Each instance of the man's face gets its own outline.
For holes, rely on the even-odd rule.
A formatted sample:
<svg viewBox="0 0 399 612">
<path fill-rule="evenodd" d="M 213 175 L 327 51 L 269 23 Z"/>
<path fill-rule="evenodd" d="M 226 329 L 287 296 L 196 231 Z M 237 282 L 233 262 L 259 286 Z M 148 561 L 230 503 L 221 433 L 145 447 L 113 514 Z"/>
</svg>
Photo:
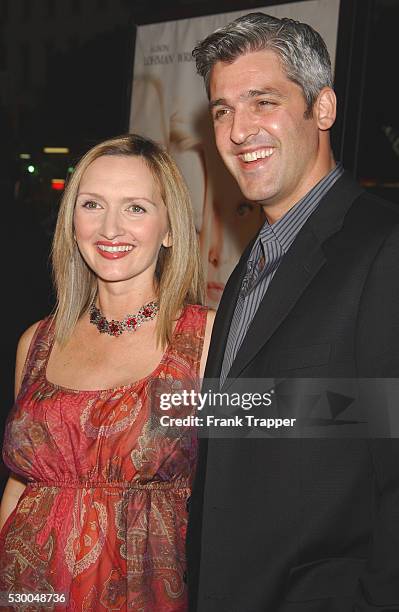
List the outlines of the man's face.
<svg viewBox="0 0 399 612">
<path fill-rule="evenodd" d="M 270 207 L 291 207 L 313 186 L 313 175 L 317 174 L 319 147 L 319 130 L 316 117 L 305 118 L 306 105 L 302 89 L 287 78 L 277 55 L 271 51 L 259 51 L 240 56 L 233 63 L 217 62 L 212 68 L 210 84 L 210 105 L 214 126 L 217 148 L 227 167 L 237 181 L 243 194 L 248 200 L 261 203 L 267 211 Z"/>
</svg>

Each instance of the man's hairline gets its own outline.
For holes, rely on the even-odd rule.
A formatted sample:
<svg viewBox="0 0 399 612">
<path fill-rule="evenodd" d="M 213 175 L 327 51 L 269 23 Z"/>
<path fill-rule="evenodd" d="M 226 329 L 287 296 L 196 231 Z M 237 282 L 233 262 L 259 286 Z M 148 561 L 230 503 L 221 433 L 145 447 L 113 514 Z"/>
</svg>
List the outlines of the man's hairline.
<svg viewBox="0 0 399 612">
<path fill-rule="evenodd" d="M 269 52 L 273 54 L 277 59 L 280 64 L 282 70 L 289 81 L 299 86 L 304 96 L 306 103 L 306 98 L 304 90 L 302 86 L 290 77 L 287 71 L 285 63 L 280 55 L 277 51 L 272 48 L 266 47 L 267 48 L 251 49 L 247 49 L 243 51 L 238 53 L 231 59 L 224 60 L 218 59 L 212 63 L 207 74 L 208 78 L 207 80 L 204 74 L 203 78 L 209 102 L 210 100 L 210 88 L 212 72 L 216 64 L 220 63 L 228 65 L 232 64 L 241 57 L 255 53 L 264 52 Z"/>
<path fill-rule="evenodd" d="M 263 51 L 267 51 L 271 52 L 276 56 L 287 79 L 292 83 L 296 84 L 301 90 L 306 106 L 305 115 L 308 118 L 312 117 L 314 105 L 318 96 L 324 87 L 319 91 L 316 98 L 310 106 L 308 105 L 304 89 L 301 84 L 298 83 L 289 76 L 284 63 L 279 54 L 272 49 L 268 48 L 263 49 L 253 50 L 248 50 L 238 53 L 234 58 L 227 60 L 217 59 L 211 66 L 208 72 L 208 82 L 203 75 L 203 78 L 209 103 L 208 104 L 208 109 L 211 113 L 212 109 L 218 104 L 213 103 L 210 97 L 210 93 L 212 72 L 216 64 L 220 63 L 228 65 L 232 64 L 241 57 L 253 53 L 257 53 Z"/>
</svg>

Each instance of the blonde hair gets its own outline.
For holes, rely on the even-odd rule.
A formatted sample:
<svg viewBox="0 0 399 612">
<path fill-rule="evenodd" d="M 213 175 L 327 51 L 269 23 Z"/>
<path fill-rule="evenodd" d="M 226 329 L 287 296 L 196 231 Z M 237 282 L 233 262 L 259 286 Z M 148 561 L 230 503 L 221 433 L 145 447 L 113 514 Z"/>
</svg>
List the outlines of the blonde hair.
<svg viewBox="0 0 399 612">
<path fill-rule="evenodd" d="M 53 241 L 52 255 L 53 275 L 57 298 L 55 313 L 55 332 L 57 341 L 62 344 L 68 340 L 78 320 L 88 309 L 95 298 L 97 291 L 97 277 L 83 259 L 74 238 L 74 230 L 73 219 L 76 200 L 81 179 L 88 166 L 97 158 L 108 155 L 123 156 L 138 156 L 144 160 L 159 185 L 162 198 L 167 210 L 172 247 L 161 246 L 157 262 L 156 273 L 159 307 L 156 331 L 158 344 L 165 346 L 171 339 L 173 324 L 183 306 L 190 303 L 203 303 L 204 285 L 197 238 L 193 218 L 193 213 L 189 193 L 181 174 L 171 156 L 156 143 L 137 134 L 129 134 L 107 140 L 94 146 L 81 158 L 69 180 L 62 198 Z"/>
</svg>

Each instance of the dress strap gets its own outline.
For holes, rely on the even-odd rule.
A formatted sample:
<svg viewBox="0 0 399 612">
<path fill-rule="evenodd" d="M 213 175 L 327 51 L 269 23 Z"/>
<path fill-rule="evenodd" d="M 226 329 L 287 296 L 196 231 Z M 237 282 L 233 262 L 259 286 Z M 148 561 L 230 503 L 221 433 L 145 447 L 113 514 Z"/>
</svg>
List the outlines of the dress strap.
<svg viewBox="0 0 399 612">
<path fill-rule="evenodd" d="M 178 354 L 183 357 L 192 364 L 195 374 L 199 376 L 200 363 L 203 349 L 204 339 L 207 319 L 208 307 L 200 305 L 190 305 L 186 305 L 177 323 L 169 350 Z"/>
<path fill-rule="evenodd" d="M 51 346 L 54 328 L 53 329 L 54 318 L 50 315 L 40 321 L 34 334 L 29 347 L 22 373 L 22 378 L 21 391 L 25 386 L 26 384 L 30 384 L 33 382 L 46 366 L 49 352 Z"/>
</svg>

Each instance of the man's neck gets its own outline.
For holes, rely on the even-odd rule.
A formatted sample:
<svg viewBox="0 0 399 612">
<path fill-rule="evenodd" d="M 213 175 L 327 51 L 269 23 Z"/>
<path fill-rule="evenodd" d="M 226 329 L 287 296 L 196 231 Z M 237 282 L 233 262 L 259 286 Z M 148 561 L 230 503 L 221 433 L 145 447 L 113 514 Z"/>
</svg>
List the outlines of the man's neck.
<svg viewBox="0 0 399 612">
<path fill-rule="evenodd" d="M 301 200 L 321 181 L 337 166 L 336 162 L 331 153 L 330 159 L 328 159 L 328 163 L 323 164 L 322 168 L 315 172 L 302 183 L 295 192 L 274 202 L 270 201 L 264 203 L 260 202 L 266 217 L 270 225 L 271 225 L 280 219 Z"/>
</svg>

